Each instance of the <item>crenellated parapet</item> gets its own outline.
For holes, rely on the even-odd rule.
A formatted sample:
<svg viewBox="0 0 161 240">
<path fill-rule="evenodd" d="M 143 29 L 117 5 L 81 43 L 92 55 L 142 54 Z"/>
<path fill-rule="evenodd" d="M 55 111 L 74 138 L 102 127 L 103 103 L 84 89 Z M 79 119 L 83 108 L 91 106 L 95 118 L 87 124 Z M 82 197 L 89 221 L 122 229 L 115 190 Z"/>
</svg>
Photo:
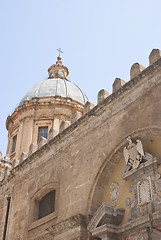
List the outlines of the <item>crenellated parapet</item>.
<svg viewBox="0 0 161 240">
<path fill-rule="evenodd" d="M 42 98 L 35 97 L 30 100 L 26 99 L 23 104 L 18 107 L 11 116 L 8 117 L 6 124 L 9 131 L 9 145 L 7 154 L 12 160 L 16 159 L 20 159 L 20 163 L 21 162 L 46 145 L 60 134 L 61 136 L 71 129 L 73 125 L 74 126 L 79 124 L 91 115 L 93 115 L 104 106 L 110 104 L 110 105 L 128 91 L 132 91 L 133 87 L 143 79 L 148 74 L 155 69 L 157 65 L 157 61 L 161 58 L 161 51 L 158 49 L 153 49 L 149 56 L 149 62 L 150 66 L 146 68 L 139 63 L 135 63 L 131 66 L 130 71 L 130 80 L 127 82 L 120 78 L 116 78 L 112 86 L 114 91 L 110 95 L 107 90 L 103 89 L 98 92 L 97 99 L 97 104 L 96 106 L 92 103 L 88 101 L 84 104 L 79 103 L 69 97 L 65 98 L 58 96 Z M 48 126 L 48 134 L 47 138 L 42 137 L 37 141 L 38 128 L 45 125 Z M 13 138 L 17 133 L 17 145 L 22 146 L 18 149 L 16 149 L 16 153 L 10 153 Z M 32 129 L 30 135 L 28 129 Z M 22 136 L 27 136 L 27 137 L 22 139 Z M 2 168 L 2 173 L 4 170 Z"/>
<path fill-rule="evenodd" d="M 150 66 L 146 68 L 138 63 L 133 64 L 130 70 L 130 80 L 126 82 L 120 78 L 116 78 L 113 84 L 113 91 L 110 95 L 104 88 L 98 93 L 96 106 L 87 100 L 83 105 L 69 97 L 54 96 L 40 97 L 38 91 L 33 99 L 28 99 L 8 118 L 9 136 L 9 144 L 8 153 L 4 159 L 0 153 L 0 169 L 1 201 L 0 216 L 3 216 L 2 226 L 5 220 L 6 212 L 9 217 L 7 238 L 12 239 L 67 239 L 103 239 L 122 240 L 161 239 L 161 148 L 161 100 L 160 96 L 161 86 L 161 65 L 160 50 L 153 50 L 150 56 Z M 51 201 L 51 211 L 42 214 Z M 11 206 L 9 214 L 7 213 L 9 206 L 6 199 L 11 199 Z M 49 82 L 54 80 L 48 78 Z"/>
<path fill-rule="evenodd" d="M 97 102 L 98 106 L 99 104 L 104 102 L 105 101 L 107 102 L 113 100 L 127 89 L 133 88 L 132 87 L 134 83 L 135 85 L 135 82 L 139 81 L 149 72 L 149 68 L 158 60 L 161 58 L 161 50 L 157 49 L 153 49 L 150 54 L 149 57 L 149 66 L 146 68 L 142 65 L 139 63 L 135 63 L 131 66 L 130 71 L 130 80 L 127 82 L 124 80 L 120 78 L 115 78 L 115 79 L 112 86 L 112 94 L 110 94 L 104 89 L 103 89 L 98 92 L 97 98 Z M 92 103 L 88 102 L 87 101 L 84 107 L 84 113 L 86 113 L 93 109 L 94 107 L 94 105 Z M 96 107 L 95 107 L 97 110 L 97 104 Z"/>
</svg>

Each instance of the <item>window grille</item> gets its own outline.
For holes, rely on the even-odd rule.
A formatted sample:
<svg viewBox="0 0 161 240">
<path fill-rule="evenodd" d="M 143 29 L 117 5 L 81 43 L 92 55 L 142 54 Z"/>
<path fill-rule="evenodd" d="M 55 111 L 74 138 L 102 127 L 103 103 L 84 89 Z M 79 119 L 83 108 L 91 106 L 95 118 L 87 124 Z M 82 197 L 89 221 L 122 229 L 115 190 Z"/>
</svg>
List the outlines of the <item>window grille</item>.
<svg viewBox="0 0 161 240">
<path fill-rule="evenodd" d="M 38 219 L 40 219 L 54 212 L 55 210 L 55 199 L 56 191 L 55 190 L 48 193 L 40 200 L 39 204 L 38 215 Z"/>
<path fill-rule="evenodd" d="M 39 127 L 38 129 L 38 133 L 37 144 L 42 136 L 43 137 L 47 139 L 48 135 L 48 127 Z"/>
</svg>

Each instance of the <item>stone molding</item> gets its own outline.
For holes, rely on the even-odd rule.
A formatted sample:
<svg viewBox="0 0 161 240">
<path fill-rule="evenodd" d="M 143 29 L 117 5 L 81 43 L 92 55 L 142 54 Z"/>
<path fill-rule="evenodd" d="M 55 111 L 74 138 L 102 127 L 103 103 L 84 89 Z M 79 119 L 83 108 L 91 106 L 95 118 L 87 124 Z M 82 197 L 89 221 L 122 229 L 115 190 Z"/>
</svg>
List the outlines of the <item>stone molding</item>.
<svg viewBox="0 0 161 240">
<path fill-rule="evenodd" d="M 116 239 L 122 239 L 129 240 L 133 240 L 132 236 L 134 235 L 134 240 L 141 240 L 143 239 L 139 239 L 143 236 L 147 236 L 147 229 L 148 229 L 150 234 L 152 237 L 157 236 L 158 238 L 151 239 L 155 240 L 159 240 L 160 238 L 161 231 L 154 226 L 157 226 L 160 221 L 161 224 L 161 212 L 158 211 L 158 212 L 151 215 L 147 215 L 131 221 L 131 222 L 128 223 L 120 226 L 116 226 L 109 224 L 105 224 L 94 229 L 90 230 L 92 234 L 93 237 L 99 237 L 103 239 L 105 236 L 110 238 L 110 236 L 113 240 Z M 147 238 L 144 239 L 147 240 Z"/>
<path fill-rule="evenodd" d="M 80 214 L 73 216 L 66 220 L 56 224 L 46 229 L 48 233 L 49 233 L 53 236 L 56 236 L 63 233 L 67 231 L 69 231 L 69 229 L 73 229 L 79 227 L 79 226 L 85 228 L 86 228 L 89 221 L 89 216 L 81 215 L 83 214 Z"/>
<path fill-rule="evenodd" d="M 98 209 L 92 218 L 87 227 L 87 228 L 91 233 L 93 237 L 98 237 L 102 239 L 103 239 L 108 236 L 108 237 L 112 237 L 112 239 L 116 239 L 117 235 L 117 231 L 118 227 L 121 223 L 124 216 L 125 210 L 123 209 L 118 209 L 115 211 L 113 206 L 109 204 L 105 203 L 103 203 Z"/>
</svg>

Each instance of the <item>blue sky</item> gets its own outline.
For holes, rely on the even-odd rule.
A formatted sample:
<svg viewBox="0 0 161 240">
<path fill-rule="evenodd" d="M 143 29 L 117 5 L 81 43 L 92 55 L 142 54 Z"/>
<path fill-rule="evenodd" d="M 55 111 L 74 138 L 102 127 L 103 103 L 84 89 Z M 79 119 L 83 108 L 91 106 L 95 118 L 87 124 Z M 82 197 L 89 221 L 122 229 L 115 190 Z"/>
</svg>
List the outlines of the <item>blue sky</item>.
<svg viewBox="0 0 161 240">
<path fill-rule="evenodd" d="M 157 48 L 161 49 L 161 0 L 137 0 L 133 1 L 125 0 L 24 0 L 0 0 L 0 27 L 1 31 L 0 46 L 0 84 L 1 88 L 0 101 L 1 105 L 0 110 L 0 150 L 5 154 L 7 143 L 7 132 L 5 129 L 5 122 L 7 117 L 15 108 L 25 94 L 31 88 L 38 82 L 48 77 L 47 69 L 55 62 L 58 54 L 56 49 L 61 47 L 64 52 L 62 58 L 63 64 L 67 66 L 70 72 L 69 79 L 83 90 L 86 94 L 91 102 L 96 104 L 97 94 L 101 89 L 105 89 L 111 93 L 111 87 L 115 78 L 119 77 L 128 82 L 130 68 L 133 63 L 138 62 L 147 67 L 148 65 L 148 56 L 153 48 Z"/>
</svg>

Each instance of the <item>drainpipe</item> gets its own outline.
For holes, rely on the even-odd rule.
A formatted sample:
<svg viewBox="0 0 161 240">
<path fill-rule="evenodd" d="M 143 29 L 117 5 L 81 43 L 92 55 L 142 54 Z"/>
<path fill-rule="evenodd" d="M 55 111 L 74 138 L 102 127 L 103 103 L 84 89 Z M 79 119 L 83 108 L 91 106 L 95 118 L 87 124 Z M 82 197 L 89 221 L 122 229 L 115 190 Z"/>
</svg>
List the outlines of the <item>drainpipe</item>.
<svg viewBox="0 0 161 240">
<path fill-rule="evenodd" d="M 3 240 L 7 239 L 6 238 L 7 227 L 9 214 L 10 204 L 11 198 L 9 197 L 7 197 L 7 205 L 6 214 L 4 227 L 3 236 Z"/>
</svg>

